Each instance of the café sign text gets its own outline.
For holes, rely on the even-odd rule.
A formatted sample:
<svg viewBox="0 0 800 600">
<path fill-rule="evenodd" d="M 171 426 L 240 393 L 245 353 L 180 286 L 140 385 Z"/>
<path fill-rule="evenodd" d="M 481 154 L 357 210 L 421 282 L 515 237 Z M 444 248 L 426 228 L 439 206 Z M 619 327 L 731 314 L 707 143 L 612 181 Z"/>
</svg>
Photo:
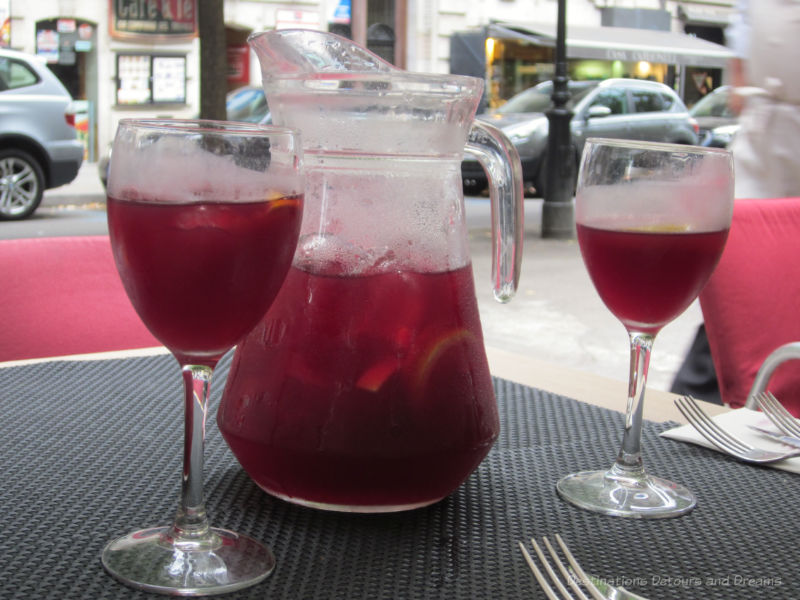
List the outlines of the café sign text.
<svg viewBox="0 0 800 600">
<path fill-rule="evenodd" d="M 111 7 L 109 14 L 111 36 L 118 39 L 128 39 L 139 38 L 181 41 L 195 37 L 197 33 L 197 8 L 198 0 L 109 0 Z"/>
<path fill-rule="evenodd" d="M 619 49 L 606 49 L 606 58 L 609 60 L 617 60 L 625 62 L 632 62 L 645 61 L 653 63 L 659 63 L 674 64 L 679 62 L 677 55 L 673 53 L 648 50 L 635 50 L 631 51 Z"/>
</svg>

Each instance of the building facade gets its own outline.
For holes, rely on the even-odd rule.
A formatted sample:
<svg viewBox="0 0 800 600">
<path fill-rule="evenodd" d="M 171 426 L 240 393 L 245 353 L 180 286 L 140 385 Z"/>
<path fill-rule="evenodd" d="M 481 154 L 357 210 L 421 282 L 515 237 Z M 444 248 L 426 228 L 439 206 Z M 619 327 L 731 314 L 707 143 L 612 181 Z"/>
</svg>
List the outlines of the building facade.
<svg viewBox="0 0 800 600">
<path fill-rule="evenodd" d="M 0 44 L 44 57 L 75 98 L 85 102 L 85 119 L 80 127 L 87 149 L 87 160 L 95 160 L 105 152 L 120 119 L 127 117 L 192 117 L 199 114 L 200 66 L 200 42 L 197 35 L 198 0 L 38 0 L 34 2 L 0 1 L 0 19 L 5 15 Z M 467 72 L 486 78 L 491 102 L 501 102 L 513 93 L 551 74 L 553 30 L 558 10 L 558 0 L 224 0 L 228 63 L 227 88 L 260 83 L 259 64 L 245 42 L 251 32 L 293 27 L 330 30 L 353 38 L 395 64 L 409 70 L 438 73 L 459 72 L 463 56 L 474 55 Z M 720 44 L 725 41 L 723 32 L 735 0 L 567 0 L 568 37 L 570 28 L 611 31 L 610 27 L 657 29 L 683 38 L 698 37 Z M 600 51 L 584 44 L 583 52 L 595 55 L 570 58 L 607 64 L 595 76 L 607 76 L 614 60 L 642 69 L 649 62 L 652 72 L 645 73 L 686 88 L 686 81 L 718 85 L 723 78 L 721 58 L 706 82 L 706 66 L 691 74 L 691 64 L 658 62 L 660 55 L 630 54 L 630 61 L 620 61 L 620 51 L 630 46 L 626 40 L 606 39 Z M 463 33 L 474 38 L 471 46 L 452 43 Z M 680 78 L 669 80 L 669 68 L 681 70 Z"/>
</svg>

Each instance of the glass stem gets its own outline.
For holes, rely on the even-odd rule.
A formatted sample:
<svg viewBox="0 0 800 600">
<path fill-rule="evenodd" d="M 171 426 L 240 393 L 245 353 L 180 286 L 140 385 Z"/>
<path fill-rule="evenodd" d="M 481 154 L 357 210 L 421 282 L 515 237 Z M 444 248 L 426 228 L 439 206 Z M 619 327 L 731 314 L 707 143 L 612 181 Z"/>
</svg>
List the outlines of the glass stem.
<svg viewBox="0 0 800 600">
<path fill-rule="evenodd" d="M 654 335 L 638 332 L 629 332 L 630 344 L 630 368 L 625 428 L 622 442 L 615 466 L 616 471 L 623 471 L 632 475 L 645 473 L 641 455 L 641 436 L 642 430 L 644 397 L 651 352 L 654 339 Z"/>
<path fill-rule="evenodd" d="M 206 511 L 203 488 L 203 477 L 205 429 L 208 403 L 209 385 L 213 371 L 211 367 L 200 365 L 182 365 L 182 369 L 185 397 L 185 419 L 184 456 L 181 498 L 171 534 L 177 543 L 184 542 L 190 544 L 202 544 L 211 542 L 214 536 L 210 532 Z"/>
</svg>

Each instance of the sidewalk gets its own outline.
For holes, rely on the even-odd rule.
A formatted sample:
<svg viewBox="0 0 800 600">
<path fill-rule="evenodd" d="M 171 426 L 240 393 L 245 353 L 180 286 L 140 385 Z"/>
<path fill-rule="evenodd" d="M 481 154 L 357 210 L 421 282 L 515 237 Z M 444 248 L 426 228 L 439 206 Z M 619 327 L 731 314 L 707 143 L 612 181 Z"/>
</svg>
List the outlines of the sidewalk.
<svg viewBox="0 0 800 600">
<path fill-rule="evenodd" d="M 84 161 L 75 179 L 69 184 L 45 191 L 41 205 L 43 207 L 67 205 L 92 205 L 98 203 L 105 204 L 105 192 L 100 181 L 96 162 L 88 162 Z"/>
<path fill-rule="evenodd" d="M 518 292 L 514 299 L 505 305 L 497 303 L 493 298 L 491 288 L 491 240 L 488 231 L 473 230 L 469 233 L 477 294 L 486 344 L 527 355 L 541 360 L 627 382 L 629 366 L 628 338 L 624 327 L 607 309 L 597 295 L 583 264 L 577 242 L 573 240 L 543 240 L 537 235 L 525 235 L 522 272 Z M 702 320 L 699 304 L 695 301 L 686 312 L 664 328 L 656 338 L 651 360 L 648 387 L 667 391 Z M 624 410 L 625 399 L 620 397 L 620 410 Z"/>
<path fill-rule="evenodd" d="M 586 272 L 576 240 L 544 240 L 540 237 L 542 199 L 525 199 L 526 221 L 522 272 L 518 293 L 510 303 L 502 305 L 494 300 L 491 288 L 491 235 L 489 227 L 490 210 L 488 198 L 467 198 L 466 209 L 476 288 L 486 344 L 565 366 L 623 381 L 627 381 L 629 362 L 627 335 L 623 327 L 601 303 Z M 657 336 L 652 356 L 648 386 L 667 391 L 703 317 L 696 302 Z M 105 194 L 98 176 L 96 163 L 84 163 L 78 176 L 71 184 L 46 192 L 43 206 L 64 206 L 81 205 L 95 209 L 104 207 Z M 620 398 L 620 410 L 624 409 L 625 398 Z"/>
</svg>

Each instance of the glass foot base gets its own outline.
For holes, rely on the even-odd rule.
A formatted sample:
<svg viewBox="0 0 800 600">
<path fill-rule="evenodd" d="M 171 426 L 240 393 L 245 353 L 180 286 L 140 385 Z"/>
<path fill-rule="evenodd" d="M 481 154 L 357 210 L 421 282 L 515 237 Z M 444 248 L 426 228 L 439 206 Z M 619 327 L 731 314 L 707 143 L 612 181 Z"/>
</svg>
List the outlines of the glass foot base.
<svg viewBox="0 0 800 600">
<path fill-rule="evenodd" d="M 695 496 L 684 486 L 659 478 L 643 474 L 632 475 L 613 468 L 608 471 L 587 471 L 571 474 L 561 479 L 556 486 L 559 495 L 568 502 L 590 511 L 617 516 L 646 519 L 678 517 L 689 512 L 696 506 Z"/>
<path fill-rule="evenodd" d="M 275 565 L 275 560 L 271 552 L 264 546 L 251 538 L 221 529 L 211 529 L 212 536 L 210 541 L 203 544 L 180 543 L 175 545 L 169 535 L 173 528 L 166 526 L 133 532 L 107 544 L 102 553 L 102 563 L 106 570 L 119 581 L 135 588 L 168 595 L 199 596 L 227 593 L 259 583 L 271 573 Z"/>
</svg>

